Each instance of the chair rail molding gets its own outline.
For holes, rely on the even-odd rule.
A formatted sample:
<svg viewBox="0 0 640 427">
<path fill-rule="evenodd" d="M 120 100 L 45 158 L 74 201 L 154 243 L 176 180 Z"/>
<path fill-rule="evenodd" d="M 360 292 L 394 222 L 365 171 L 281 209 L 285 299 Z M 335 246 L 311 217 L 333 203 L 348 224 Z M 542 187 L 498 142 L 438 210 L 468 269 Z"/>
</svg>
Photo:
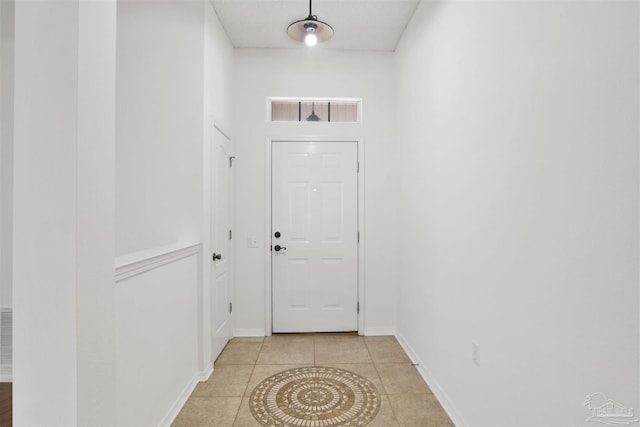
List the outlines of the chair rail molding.
<svg viewBox="0 0 640 427">
<path fill-rule="evenodd" d="M 176 243 L 117 257 L 115 261 L 115 282 L 118 283 L 132 277 L 191 256 L 199 254 L 201 247 L 201 242 L 187 242 L 185 243 Z"/>
</svg>

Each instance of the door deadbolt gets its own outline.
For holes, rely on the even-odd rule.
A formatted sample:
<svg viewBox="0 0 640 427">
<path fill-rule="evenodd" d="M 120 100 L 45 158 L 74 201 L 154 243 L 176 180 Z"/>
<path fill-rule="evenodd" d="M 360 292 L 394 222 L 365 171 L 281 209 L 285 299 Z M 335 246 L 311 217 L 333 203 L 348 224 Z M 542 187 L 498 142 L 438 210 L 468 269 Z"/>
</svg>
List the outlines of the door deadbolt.
<svg viewBox="0 0 640 427">
<path fill-rule="evenodd" d="M 274 248 L 275 251 L 278 252 L 282 250 L 286 250 L 286 247 L 281 246 L 279 245 L 275 245 Z"/>
<path fill-rule="evenodd" d="M 274 238 L 279 238 L 281 237 L 281 233 L 278 231 L 276 231 L 274 235 L 276 237 Z"/>
<path fill-rule="evenodd" d="M 221 260 L 222 256 L 223 255 L 219 254 L 213 253 L 212 258 L 213 261 L 217 260 Z"/>
</svg>

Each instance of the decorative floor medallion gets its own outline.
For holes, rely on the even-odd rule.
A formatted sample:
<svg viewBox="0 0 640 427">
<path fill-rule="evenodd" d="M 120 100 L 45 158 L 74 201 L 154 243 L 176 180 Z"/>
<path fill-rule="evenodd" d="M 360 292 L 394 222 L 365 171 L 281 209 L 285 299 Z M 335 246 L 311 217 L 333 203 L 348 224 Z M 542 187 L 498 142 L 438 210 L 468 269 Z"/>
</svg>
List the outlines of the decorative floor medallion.
<svg viewBox="0 0 640 427">
<path fill-rule="evenodd" d="M 285 427 L 302 426 L 308 427 L 355 426 L 366 426 L 376 415 L 380 406 L 380 397 L 374 385 L 366 379 L 352 372 L 340 369 L 327 367 L 302 367 L 281 372 L 266 379 L 253 390 L 250 401 L 250 408 L 255 418 L 264 426 L 270 427 L 279 426 Z"/>
</svg>

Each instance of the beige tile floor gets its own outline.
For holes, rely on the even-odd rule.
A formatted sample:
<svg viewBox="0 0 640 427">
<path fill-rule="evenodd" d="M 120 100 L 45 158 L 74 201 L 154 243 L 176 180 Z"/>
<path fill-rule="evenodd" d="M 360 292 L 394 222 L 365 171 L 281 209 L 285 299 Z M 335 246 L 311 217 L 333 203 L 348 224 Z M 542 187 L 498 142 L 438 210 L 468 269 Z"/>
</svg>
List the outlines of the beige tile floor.
<svg viewBox="0 0 640 427">
<path fill-rule="evenodd" d="M 259 427 L 249 408 L 248 398 L 255 387 L 263 380 L 281 371 L 302 366 L 327 366 L 349 370 L 369 379 L 377 388 L 381 396 L 381 408 L 375 419 L 368 425 L 374 427 L 438 427 L 454 426 L 450 420 L 403 350 L 394 336 L 364 337 L 353 334 L 304 334 L 300 335 L 278 335 L 262 338 L 234 338 L 225 348 L 215 363 L 214 371 L 209 380 L 197 386 L 173 424 L 174 427 L 190 426 Z"/>
</svg>

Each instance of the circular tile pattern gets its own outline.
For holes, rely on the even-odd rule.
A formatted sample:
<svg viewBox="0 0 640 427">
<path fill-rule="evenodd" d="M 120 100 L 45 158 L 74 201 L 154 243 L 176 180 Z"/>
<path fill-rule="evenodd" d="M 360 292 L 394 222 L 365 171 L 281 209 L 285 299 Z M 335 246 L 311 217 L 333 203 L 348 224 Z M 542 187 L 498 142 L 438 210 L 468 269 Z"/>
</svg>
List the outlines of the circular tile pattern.
<svg viewBox="0 0 640 427">
<path fill-rule="evenodd" d="M 376 416 L 380 406 L 380 397 L 374 385 L 366 379 L 352 372 L 340 369 L 327 367 L 303 367 L 283 371 L 264 380 L 253 391 L 249 402 L 252 415 L 264 426 L 270 427 L 277 426 L 289 427 L 300 426 L 310 427 L 353 426 L 365 426 Z"/>
</svg>

